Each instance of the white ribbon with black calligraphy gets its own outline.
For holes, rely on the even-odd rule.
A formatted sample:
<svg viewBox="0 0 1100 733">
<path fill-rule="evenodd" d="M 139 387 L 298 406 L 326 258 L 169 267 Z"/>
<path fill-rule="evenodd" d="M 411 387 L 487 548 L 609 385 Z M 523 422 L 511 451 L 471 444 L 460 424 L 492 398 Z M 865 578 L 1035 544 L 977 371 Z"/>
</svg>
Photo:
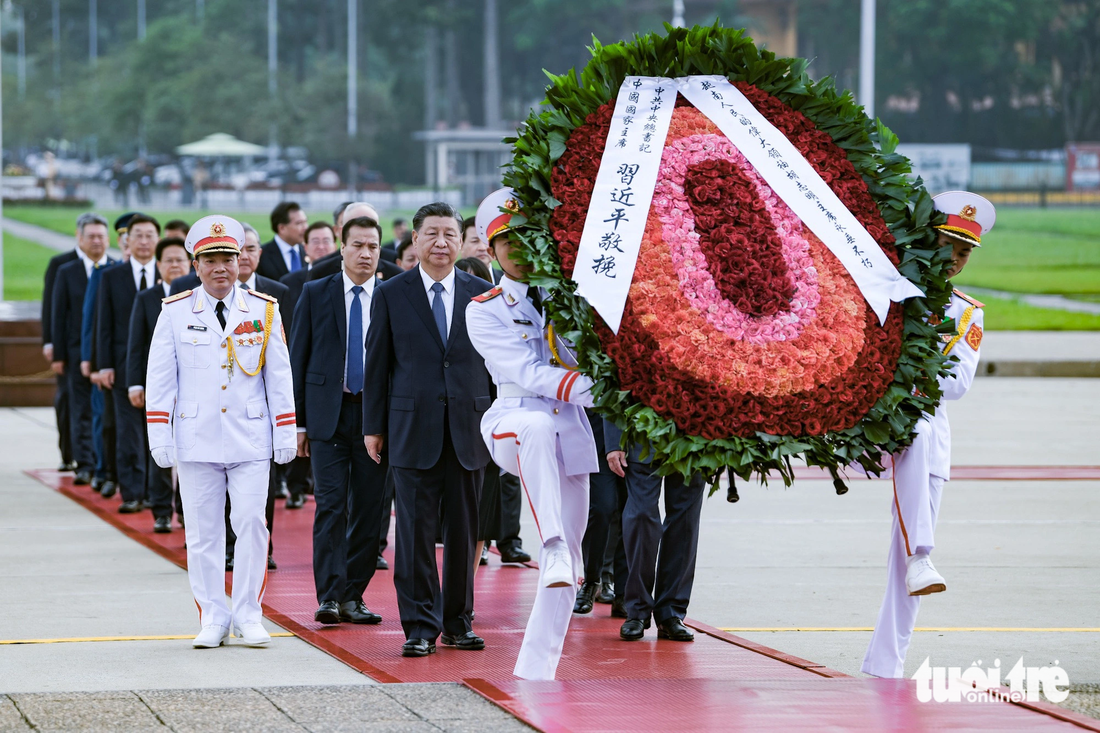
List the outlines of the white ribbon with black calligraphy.
<svg viewBox="0 0 1100 733">
<path fill-rule="evenodd" d="M 696 76 L 679 78 L 627 77 L 622 84 L 582 235 L 573 276 L 579 291 L 617 334 L 640 248 L 677 90 L 711 120 L 739 150 L 774 191 L 843 264 L 882 324 L 891 304 L 923 293 L 898 272 L 871 236 L 788 139 L 764 118 L 741 92 L 721 76 Z"/>
</svg>

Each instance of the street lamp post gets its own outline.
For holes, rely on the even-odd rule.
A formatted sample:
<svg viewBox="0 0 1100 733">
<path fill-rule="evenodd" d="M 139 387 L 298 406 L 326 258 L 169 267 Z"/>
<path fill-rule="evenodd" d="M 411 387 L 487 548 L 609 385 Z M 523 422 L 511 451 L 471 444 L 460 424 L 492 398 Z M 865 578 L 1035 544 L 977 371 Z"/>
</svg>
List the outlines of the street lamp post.
<svg viewBox="0 0 1100 733">
<path fill-rule="evenodd" d="M 863 106 L 868 117 L 875 119 L 875 50 L 876 0 L 861 0 L 860 57 L 859 101 Z"/>
<path fill-rule="evenodd" d="M 357 8 L 358 0 L 348 0 L 347 5 L 347 133 L 349 141 L 348 178 L 348 190 L 351 198 L 355 200 L 358 179 L 355 150 L 355 141 L 357 134 Z"/>
</svg>

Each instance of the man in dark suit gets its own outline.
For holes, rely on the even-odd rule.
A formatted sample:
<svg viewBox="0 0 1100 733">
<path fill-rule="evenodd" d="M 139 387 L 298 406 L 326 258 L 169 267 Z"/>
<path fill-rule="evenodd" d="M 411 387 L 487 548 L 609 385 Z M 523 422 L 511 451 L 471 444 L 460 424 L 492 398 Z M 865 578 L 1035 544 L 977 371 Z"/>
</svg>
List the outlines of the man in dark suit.
<svg viewBox="0 0 1100 733">
<path fill-rule="evenodd" d="M 385 261 L 397 264 L 398 255 L 396 250 L 408 231 L 408 222 L 402 218 L 395 218 L 392 222 L 392 233 L 393 239 L 382 247 L 381 252 L 381 257 Z"/>
<path fill-rule="evenodd" d="M 622 432 L 613 422 L 603 420 L 604 450 L 609 468 L 626 482 L 627 498 L 622 514 L 622 534 L 627 557 L 627 575 L 624 592 L 627 617 L 620 630 L 620 638 L 629 641 L 640 640 L 654 618 L 658 628 L 658 638 L 686 642 L 693 641 L 694 635 L 683 623 L 693 584 L 699 538 L 700 516 L 706 482 L 701 474 L 694 474 L 688 482 L 678 472 L 662 478 L 647 458 L 642 459 L 643 445 L 631 445 L 628 453 L 621 448 Z M 658 504 L 664 487 L 665 518 L 663 524 Z"/>
<path fill-rule="evenodd" d="M 73 250 L 54 256 L 49 262 L 45 276 L 41 307 L 41 323 L 43 350 L 43 355 L 47 362 L 54 363 L 54 347 L 51 333 L 52 317 L 52 296 L 57 273 L 60 267 L 80 258 L 75 247 Z M 58 431 L 58 445 L 61 456 L 60 470 L 71 470 L 76 467 L 73 461 L 71 440 L 69 426 L 69 408 L 68 381 L 66 375 L 56 374 L 57 385 L 54 400 L 56 422 Z M 84 213 L 77 221 L 78 230 L 84 218 L 92 215 Z"/>
<path fill-rule="evenodd" d="M 363 594 L 375 572 L 386 470 L 385 462 L 376 465 L 367 453 L 362 436 L 364 340 L 370 321 L 371 300 L 378 283 L 375 271 L 379 256 L 381 229 L 374 219 L 363 217 L 347 220 L 341 249 L 343 272 L 307 284 L 299 301 L 290 340 L 298 431 L 299 456 L 312 459 L 316 510 L 313 528 L 313 565 L 318 603 L 315 619 L 322 623 L 379 623 L 382 619 L 363 604 Z"/>
<path fill-rule="evenodd" d="M 333 227 L 324 221 L 315 221 L 308 226 L 305 235 L 305 251 L 307 260 L 306 265 L 295 272 L 291 272 L 281 278 L 280 282 L 288 287 L 287 300 L 281 304 L 286 312 L 292 316 L 304 286 L 309 280 L 310 271 L 315 264 L 330 255 L 337 253 L 336 243 L 337 239 Z"/>
<path fill-rule="evenodd" d="M 271 227 L 274 234 L 273 239 L 263 245 L 258 265 L 256 269 L 261 276 L 277 281 L 290 272 L 295 272 L 302 268 L 305 262 L 302 245 L 307 225 L 307 216 L 298 203 L 289 201 L 279 203 L 272 211 L 270 217 Z"/>
<path fill-rule="evenodd" d="M 340 271 L 342 267 L 342 259 L 339 252 L 335 252 L 314 263 L 310 270 L 308 280 L 315 280 L 330 276 Z M 378 221 L 378 213 L 372 205 L 364 202 L 353 202 L 346 206 L 340 218 L 344 221 L 364 216 Z M 383 280 L 388 280 L 400 274 L 403 270 L 395 264 L 380 258 L 378 265 L 377 272 Z M 341 235 L 342 229 L 337 229 L 336 233 Z"/>
<path fill-rule="evenodd" d="M 155 261 L 156 246 L 160 231 L 159 222 L 145 214 L 137 214 L 130 218 L 127 229 L 130 257 L 127 264 L 107 269 L 103 272 L 97 299 L 96 332 L 96 369 L 99 373 L 101 386 L 108 392 L 114 408 L 116 431 L 116 462 L 122 503 L 119 507 L 119 513 L 136 513 L 142 511 L 145 492 L 147 453 L 144 449 L 145 417 L 143 410 L 131 404 L 127 389 L 129 384 L 126 372 L 128 356 L 129 328 L 134 301 L 138 293 L 156 284 L 160 278 Z"/>
<path fill-rule="evenodd" d="M 161 310 L 163 299 L 170 295 L 170 283 L 189 272 L 191 258 L 185 247 L 185 240 L 177 237 L 166 237 L 157 243 L 155 252 L 156 264 L 160 279 L 159 284 L 139 292 L 135 297 L 129 324 L 126 368 L 125 373 L 128 400 L 133 408 L 143 412 L 145 406 L 145 387 L 150 345 Z M 154 517 L 154 531 L 158 533 L 170 533 L 173 505 L 172 469 L 163 469 L 156 465 L 148 449 L 146 430 L 142 430 L 139 455 L 144 456 L 146 469 L 146 491 Z M 121 390 L 121 385 L 116 378 L 116 391 Z"/>
<path fill-rule="evenodd" d="M 454 268 L 460 245 L 461 217 L 450 204 L 435 203 L 419 208 L 412 223 L 421 264 L 376 288 L 367 338 L 364 389 L 364 442 L 371 457 L 380 464 L 383 447 L 393 468 L 397 509 L 395 581 L 403 630 L 407 639 L 402 651 L 404 656 L 425 656 L 435 651 L 435 641 L 442 631 L 442 643 L 470 650 L 484 649 L 484 641 L 471 631 L 474 551 L 478 525 L 478 498 L 489 453 L 479 433 L 481 417 L 491 404 L 489 377 L 482 358 L 471 345 L 465 323 L 465 310 L 471 299 L 490 288 L 490 284 Z M 436 566 L 434 543 L 441 510 L 444 553 L 442 592 Z"/>
<path fill-rule="evenodd" d="M 95 456 L 92 444 L 92 385 L 88 377 L 81 373 L 81 333 L 83 302 L 88 280 L 93 268 L 105 266 L 115 261 L 107 257 L 108 233 L 106 220 L 95 214 L 82 218 L 78 230 L 78 259 L 61 266 L 58 271 L 52 295 L 50 334 L 54 345 L 51 367 L 55 373 L 66 376 L 68 382 L 70 429 L 74 460 L 77 464 L 75 484 L 82 485 L 90 484 L 95 462 Z"/>
</svg>

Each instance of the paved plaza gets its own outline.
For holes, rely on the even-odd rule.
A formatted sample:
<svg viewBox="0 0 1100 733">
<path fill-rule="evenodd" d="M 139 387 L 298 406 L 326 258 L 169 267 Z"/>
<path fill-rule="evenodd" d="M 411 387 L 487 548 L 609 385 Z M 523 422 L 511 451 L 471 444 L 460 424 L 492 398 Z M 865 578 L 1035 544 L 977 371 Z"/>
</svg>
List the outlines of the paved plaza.
<svg viewBox="0 0 1100 733">
<path fill-rule="evenodd" d="M 206 653 L 190 649 L 196 623 L 185 572 L 21 471 L 56 465 L 55 433 L 49 409 L 0 409 L 0 583 L 0 694 L 0 730 L 140 729 L 165 725 L 175 730 L 235 730 L 244 719 L 264 729 L 354 730 L 511 730 L 523 725 L 459 685 L 375 685 L 370 679 L 293 636 L 277 636 L 266 651 L 234 647 Z M 1068 705 L 1084 712 L 1094 705 L 1100 674 L 1100 592 L 1094 559 L 1100 554 L 1100 481 L 958 481 L 945 490 L 934 558 L 948 585 L 948 592 L 924 600 L 906 668 L 909 675 L 928 656 L 932 665 L 968 667 L 972 662 L 1062 666 L 1074 687 Z M 707 500 L 690 617 L 758 642 L 856 676 L 883 591 L 889 522 L 890 482 L 852 479 L 850 493 L 839 498 L 826 481 L 798 481 L 793 487 L 740 485 L 741 502 L 726 504 L 723 491 Z M 1100 380 L 982 378 L 963 402 L 951 405 L 955 466 L 1100 465 Z M 528 515 L 523 532 L 530 542 L 538 535 Z M 11 644 L 16 639 L 54 642 Z"/>
</svg>

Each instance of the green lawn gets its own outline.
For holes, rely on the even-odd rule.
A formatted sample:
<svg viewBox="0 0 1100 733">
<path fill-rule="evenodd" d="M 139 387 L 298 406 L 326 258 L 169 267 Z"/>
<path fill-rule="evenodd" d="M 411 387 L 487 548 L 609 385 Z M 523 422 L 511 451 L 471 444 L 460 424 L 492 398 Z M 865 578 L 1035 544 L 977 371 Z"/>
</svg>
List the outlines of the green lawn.
<svg viewBox="0 0 1100 733">
<path fill-rule="evenodd" d="M 1035 209 L 1002 207 L 999 211 L 995 228 L 985 237 L 981 248 L 975 249 L 964 272 L 954 280 L 963 290 L 968 285 L 1015 292 L 1100 295 L 1100 210 L 1079 208 Z"/>
<path fill-rule="evenodd" d="M 40 300 L 44 281 L 44 276 L 49 260 L 58 253 L 31 241 L 5 233 L 3 240 L 4 289 L 3 300 Z"/>
<path fill-rule="evenodd" d="M 27 206 L 5 206 L 2 214 L 6 217 L 33 224 L 65 234 L 72 234 L 75 230 L 75 220 L 84 210 L 79 209 Z M 272 235 L 268 213 L 256 212 L 177 210 L 172 211 L 156 210 L 142 210 L 157 218 L 162 225 L 173 219 L 182 219 L 190 224 L 209 214 L 220 213 L 250 224 L 259 232 L 263 241 L 267 241 Z M 391 239 L 390 225 L 394 218 L 403 218 L 411 222 L 414 210 L 381 212 L 384 242 Z M 119 209 L 97 209 L 97 213 L 102 214 L 112 225 L 116 218 L 126 212 Z M 306 211 L 311 222 L 320 219 L 330 221 L 331 211 Z M 473 216 L 474 209 L 462 210 L 463 216 Z M 115 244 L 115 238 L 112 230 L 110 243 Z"/>
<path fill-rule="evenodd" d="M 988 331 L 1008 330 L 1091 331 L 1100 331 L 1100 315 L 1072 312 L 1053 309 L 1035 307 L 1013 300 L 983 296 L 979 299 L 984 303 L 984 328 Z"/>
</svg>

